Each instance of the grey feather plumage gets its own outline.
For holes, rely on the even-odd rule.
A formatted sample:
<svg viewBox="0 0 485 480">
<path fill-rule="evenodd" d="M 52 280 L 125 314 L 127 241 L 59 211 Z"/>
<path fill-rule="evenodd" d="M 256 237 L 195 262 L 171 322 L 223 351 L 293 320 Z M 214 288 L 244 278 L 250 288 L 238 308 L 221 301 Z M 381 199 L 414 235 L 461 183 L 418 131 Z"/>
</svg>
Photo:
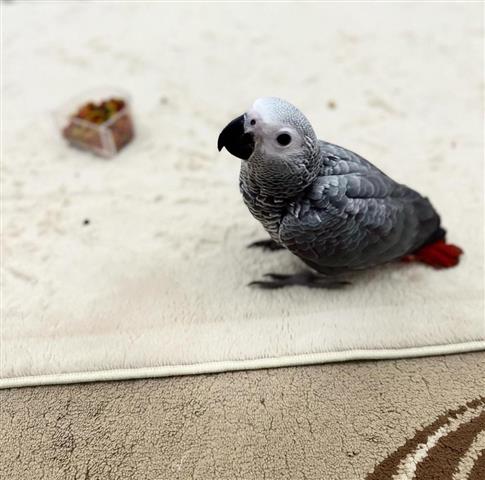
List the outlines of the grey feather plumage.
<svg viewBox="0 0 485 480">
<path fill-rule="evenodd" d="M 240 187 L 245 203 L 254 217 L 259 220 L 274 240 L 292 252 L 317 271 L 326 274 L 331 274 L 367 268 L 401 258 L 428 243 L 444 237 L 445 232 L 440 226 L 440 219 L 429 200 L 410 188 L 396 182 L 362 157 L 342 147 L 318 140 L 309 122 L 296 108 L 280 99 L 267 98 L 259 101 L 245 117 L 245 132 L 251 132 L 255 138 L 254 150 L 250 158 L 241 163 Z M 291 134 L 299 139 L 298 145 L 286 151 L 270 144 L 268 139 L 286 126 L 292 127 Z M 264 125 L 260 131 L 250 128 L 258 122 Z M 269 125 L 277 125 L 268 134 Z"/>
<path fill-rule="evenodd" d="M 280 243 L 318 271 L 325 273 L 351 269 L 363 269 L 394 260 L 413 252 L 433 238 L 439 231 L 440 219 L 429 201 L 413 190 L 394 181 L 360 156 L 343 148 L 324 142 L 320 142 L 320 154 L 321 170 L 313 183 L 291 202 L 287 212 L 282 215 L 278 233 Z"/>
</svg>

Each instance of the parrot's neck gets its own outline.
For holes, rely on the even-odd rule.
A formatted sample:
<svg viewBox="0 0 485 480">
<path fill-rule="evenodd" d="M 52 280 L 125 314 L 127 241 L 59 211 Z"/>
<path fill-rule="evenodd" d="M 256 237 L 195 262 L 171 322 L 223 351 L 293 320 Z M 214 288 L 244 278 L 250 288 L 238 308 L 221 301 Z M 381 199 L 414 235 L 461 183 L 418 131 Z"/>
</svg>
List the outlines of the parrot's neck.
<svg viewBox="0 0 485 480">
<path fill-rule="evenodd" d="M 240 190 L 242 194 L 244 202 L 253 216 L 260 222 L 274 240 L 278 242 L 278 233 L 281 219 L 284 215 L 287 208 L 287 199 L 276 198 L 271 195 L 267 195 L 261 192 L 250 180 L 245 169 L 241 169 L 240 180 Z"/>
<path fill-rule="evenodd" d="M 240 178 L 240 189 L 245 203 L 254 217 L 261 222 L 273 239 L 278 241 L 278 234 L 281 218 L 285 215 L 290 204 L 297 197 L 312 183 L 318 172 L 296 169 L 292 171 L 285 171 L 280 168 L 271 168 L 271 162 L 252 162 L 243 161 L 241 165 Z"/>
<path fill-rule="evenodd" d="M 241 161 L 240 181 L 250 195 L 271 199 L 277 204 L 281 202 L 287 203 L 291 199 L 302 193 L 313 181 L 316 177 L 320 168 L 318 161 L 312 162 L 310 170 L 305 166 L 290 163 L 286 166 L 282 166 L 281 163 L 273 163 L 265 159 L 251 159 L 251 161 Z"/>
</svg>

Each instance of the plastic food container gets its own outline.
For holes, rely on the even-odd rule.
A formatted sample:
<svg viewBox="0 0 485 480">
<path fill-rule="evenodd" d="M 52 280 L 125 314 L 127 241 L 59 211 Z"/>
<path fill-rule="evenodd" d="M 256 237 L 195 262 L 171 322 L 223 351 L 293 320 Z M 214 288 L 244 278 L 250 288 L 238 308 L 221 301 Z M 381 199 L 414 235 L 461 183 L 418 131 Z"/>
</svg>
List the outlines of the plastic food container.
<svg viewBox="0 0 485 480">
<path fill-rule="evenodd" d="M 134 136 L 134 129 L 131 111 L 131 99 L 127 93 L 119 89 L 110 89 L 105 88 L 88 91 L 72 99 L 68 102 L 55 113 L 56 122 L 63 138 L 72 146 L 89 151 L 106 158 L 111 158 L 132 140 Z"/>
</svg>

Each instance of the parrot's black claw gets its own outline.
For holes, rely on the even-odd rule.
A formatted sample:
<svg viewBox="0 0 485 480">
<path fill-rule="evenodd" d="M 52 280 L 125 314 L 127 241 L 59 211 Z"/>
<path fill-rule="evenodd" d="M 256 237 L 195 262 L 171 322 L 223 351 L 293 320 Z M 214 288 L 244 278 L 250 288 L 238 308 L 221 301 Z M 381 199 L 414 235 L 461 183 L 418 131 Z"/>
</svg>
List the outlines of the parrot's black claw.
<svg viewBox="0 0 485 480">
<path fill-rule="evenodd" d="M 277 289 L 289 286 L 305 286 L 311 288 L 334 289 L 338 289 L 350 284 L 350 282 L 341 279 L 337 277 L 331 277 L 315 274 L 311 272 L 306 272 L 302 273 L 289 275 L 270 273 L 263 275 L 272 279 L 271 280 L 265 281 L 254 281 L 249 283 L 248 286 L 255 286 L 264 289 Z"/>
<path fill-rule="evenodd" d="M 267 273 L 262 276 L 270 278 L 274 280 L 286 280 L 292 277 L 292 275 L 284 274 Z"/>
<path fill-rule="evenodd" d="M 249 244 L 247 248 L 261 248 L 264 250 L 273 251 L 278 250 L 286 248 L 284 247 L 273 240 L 271 239 L 267 239 L 269 240 L 263 240 L 254 242 L 250 244 Z"/>
<path fill-rule="evenodd" d="M 253 281 L 248 284 L 248 286 L 253 287 L 258 287 L 262 289 L 277 289 L 282 288 L 286 285 L 280 282 L 262 281 Z"/>
</svg>

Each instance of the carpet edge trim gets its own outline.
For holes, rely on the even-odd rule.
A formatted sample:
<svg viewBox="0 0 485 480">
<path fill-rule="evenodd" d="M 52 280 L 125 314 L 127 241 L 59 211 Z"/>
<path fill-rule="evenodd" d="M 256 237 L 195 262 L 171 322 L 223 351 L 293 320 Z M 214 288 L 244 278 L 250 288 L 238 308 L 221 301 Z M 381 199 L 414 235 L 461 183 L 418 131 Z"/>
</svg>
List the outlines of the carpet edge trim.
<svg viewBox="0 0 485 480">
<path fill-rule="evenodd" d="M 263 369 L 338 362 L 356 360 L 380 360 L 431 356 L 479 351 L 485 350 L 485 340 L 465 342 L 456 344 L 436 345 L 395 349 L 374 349 L 364 350 L 360 349 L 335 352 L 328 352 L 312 353 L 252 359 L 215 361 L 181 365 L 166 365 L 154 367 L 143 367 L 119 369 L 94 370 L 90 371 L 35 375 L 19 377 L 0 378 L 0 389 L 20 387 L 106 381 L 127 380 L 185 375 L 192 375 L 230 371 Z"/>
</svg>

